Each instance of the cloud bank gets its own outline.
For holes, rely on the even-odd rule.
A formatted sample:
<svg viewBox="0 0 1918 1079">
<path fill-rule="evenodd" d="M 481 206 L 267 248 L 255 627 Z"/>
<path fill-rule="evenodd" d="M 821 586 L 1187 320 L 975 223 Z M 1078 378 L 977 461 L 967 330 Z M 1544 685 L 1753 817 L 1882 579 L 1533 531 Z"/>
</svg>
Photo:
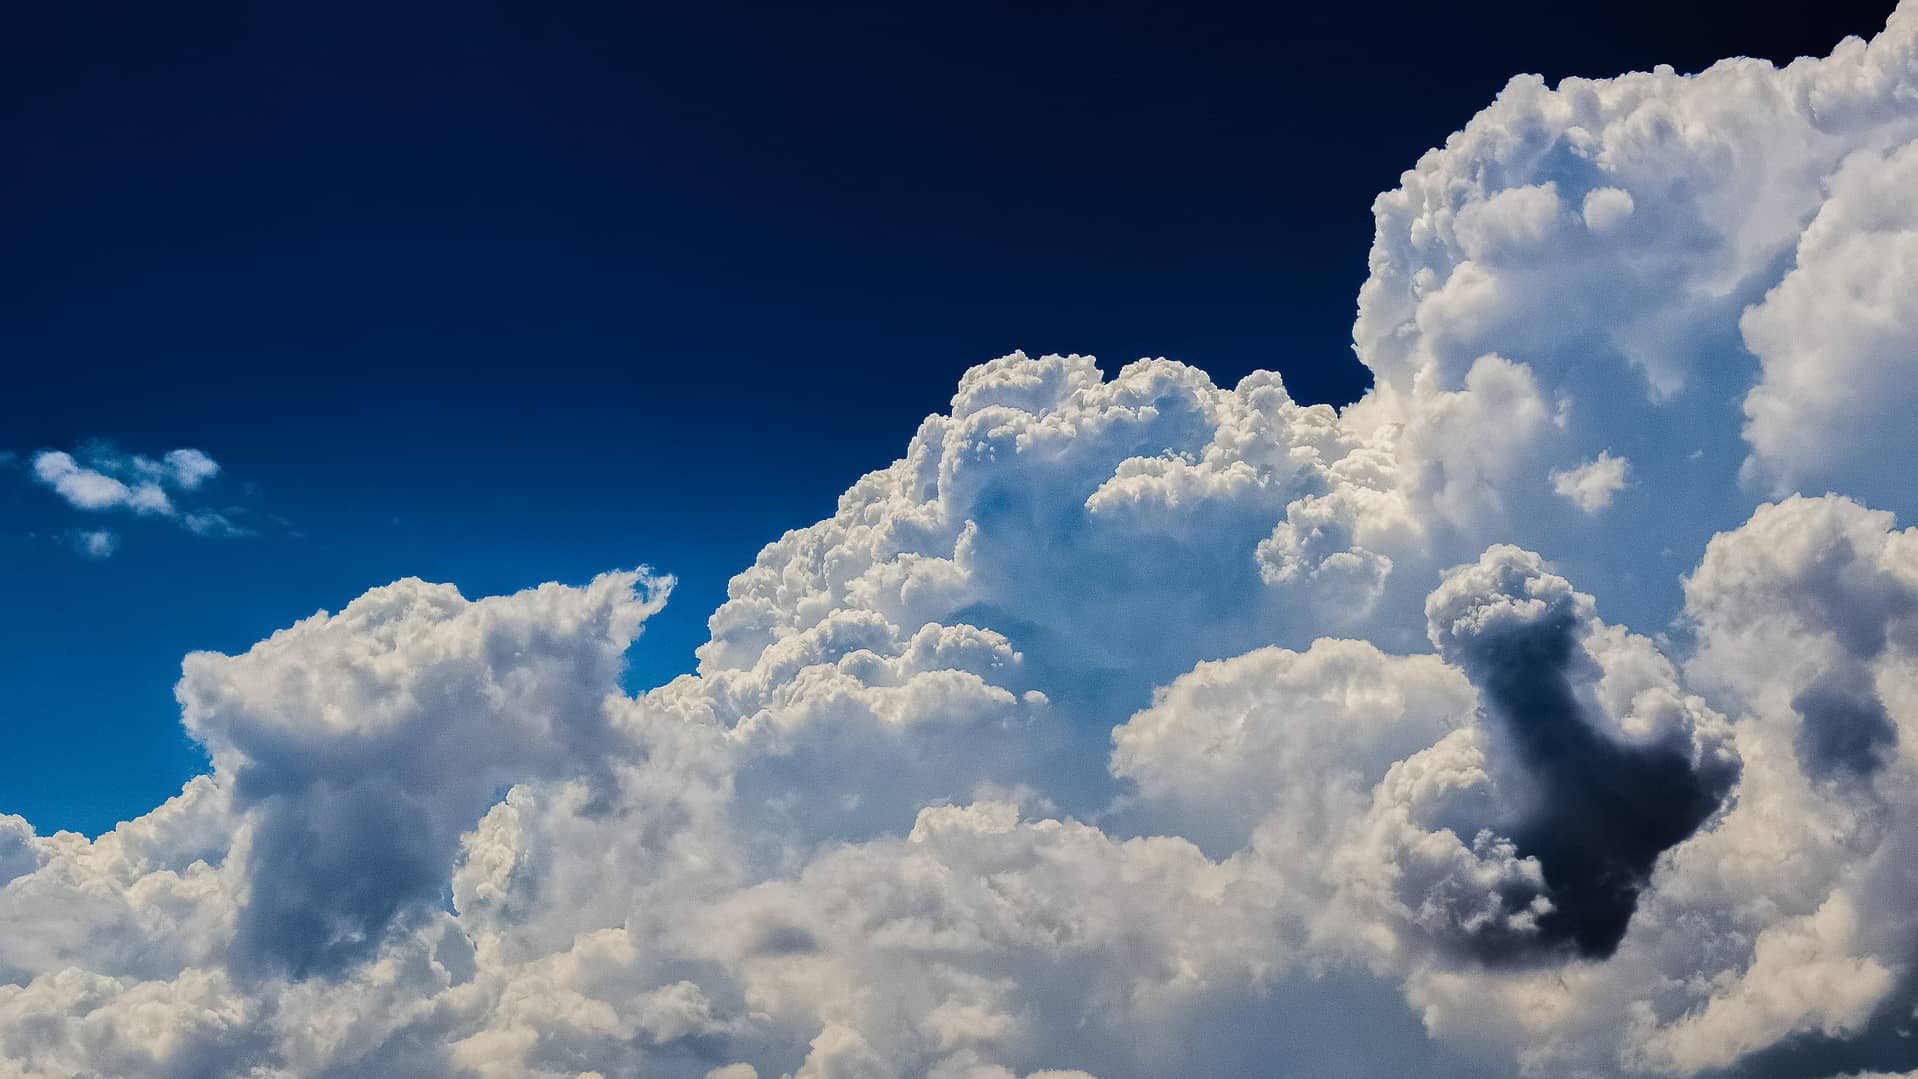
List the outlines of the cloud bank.
<svg viewBox="0 0 1918 1079">
<path fill-rule="evenodd" d="M 672 583 L 644 570 L 471 601 L 449 587 L 404 580 L 302 621 L 238 656 L 189 655 L 176 695 L 213 767 L 163 806 L 94 840 L 0 816 L 0 1076 L 121 1075 L 1061 1079 L 1202 1075 L 1810 1076 L 1918 1070 L 1918 907 L 1918 530 L 1902 449 L 1918 371 L 1918 7 L 1905 3 L 1880 35 L 1780 69 L 1752 59 L 1549 86 L 1523 76 L 1383 196 L 1353 338 L 1376 386 L 1348 409 L 1297 405 L 1270 371 L 1221 388 L 1195 367 L 1148 359 L 1106 376 L 1089 357 L 1009 355 L 971 370 L 893 464 L 855 483 L 829 517 L 768 544 L 712 617 L 696 673 L 632 697 L 619 689 L 624 657 Z M 33 472 L 76 507 L 154 512 L 213 474 L 210 459 L 130 459 L 118 470 L 47 452 Z"/>
</svg>

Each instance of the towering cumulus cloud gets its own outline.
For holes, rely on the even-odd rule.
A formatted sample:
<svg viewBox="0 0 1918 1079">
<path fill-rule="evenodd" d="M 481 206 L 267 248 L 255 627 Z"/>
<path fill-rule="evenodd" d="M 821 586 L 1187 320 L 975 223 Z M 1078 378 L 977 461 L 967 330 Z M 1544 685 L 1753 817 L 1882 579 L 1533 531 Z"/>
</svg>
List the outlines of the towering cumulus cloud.
<svg viewBox="0 0 1918 1079">
<path fill-rule="evenodd" d="M 0 1076 L 909 1077 L 1899 1075 L 1918 1061 L 1918 531 L 1904 448 L 1918 393 L 1918 8 L 1907 2 L 1880 35 L 1780 69 L 1756 60 L 1547 85 L 1522 77 L 1383 196 L 1353 339 L 1376 384 L 1351 407 L 1299 406 L 1272 372 L 1221 388 L 1196 368 L 1150 359 L 1106 375 L 1089 357 L 1008 355 L 965 373 L 947 413 L 926 419 L 896 462 L 859 480 L 828 518 L 774 540 L 732 583 L 692 674 L 632 697 L 619 688 L 626 654 L 671 583 L 641 571 L 485 600 L 406 580 L 299 623 L 238 656 L 190 655 L 177 690 L 186 727 L 213 762 L 173 800 L 93 841 L 0 816 Z M 104 486 L 49 456 L 42 478 L 72 498 Z"/>
</svg>

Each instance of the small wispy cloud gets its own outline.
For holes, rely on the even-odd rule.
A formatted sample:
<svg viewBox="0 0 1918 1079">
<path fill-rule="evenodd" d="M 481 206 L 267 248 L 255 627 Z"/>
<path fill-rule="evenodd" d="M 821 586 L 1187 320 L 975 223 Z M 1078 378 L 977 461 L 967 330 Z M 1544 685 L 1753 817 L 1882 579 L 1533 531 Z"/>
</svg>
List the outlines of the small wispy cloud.
<svg viewBox="0 0 1918 1079">
<path fill-rule="evenodd" d="M 253 535 L 254 531 L 235 523 L 227 513 L 211 511 L 197 511 L 180 516 L 180 522 L 183 527 L 197 535 L 212 537 L 235 537 Z"/>
<path fill-rule="evenodd" d="M 125 453 L 104 442 L 84 444 L 73 452 L 46 448 L 31 455 L 30 468 L 34 480 L 51 491 L 73 509 L 91 513 L 122 512 L 171 520 L 195 535 L 217 537 L 250 535 L 251 531 L 234 521 L 235 510 L 182 507 L 177 496 L 196 493 L 223 470 L 209 454 L 194 448 L 178 448 L 156 457 Z M 80 554 L 96 558 L 109 557 L 118 546 L 118 536 L 108 530 L 76 530 L 67 534 Z M 16 460 L 16 454 L 0 454 L 0 466 Z"/>
<path fill-rule="evenodd" d="M 108 530 L 99 530 L 77 530 L 67 533 L 66 537 L 78 553 L 85 557 L 93 559 L 107 559 L 118 549 L 119 540 L 116 534 Z"/>
<path fill-rule="evenodd" d="M 70 453 L 48 450 L 36 454 L 33 461 L 34 477 L 76 509 L 96 511 L 124 508 L 136 513 L 170 515 L 175 511 L 171 501 L 158 480 L 148 479 L 130 484 L 100 468 L 83 465 Z"/>
<path fill-rule="evenodd" d="M 1615 496 L 1629 485 L 1629 462 L 1627 458 L 1613 456 L 1609 450 L 1602 450 L 1597 457 L 1570 469 L 1551 471 L 1550 478 L 1555 492 L 1570 501 L 1586 514 L 1597 514 L 1610 506 Z"/>
</svg>

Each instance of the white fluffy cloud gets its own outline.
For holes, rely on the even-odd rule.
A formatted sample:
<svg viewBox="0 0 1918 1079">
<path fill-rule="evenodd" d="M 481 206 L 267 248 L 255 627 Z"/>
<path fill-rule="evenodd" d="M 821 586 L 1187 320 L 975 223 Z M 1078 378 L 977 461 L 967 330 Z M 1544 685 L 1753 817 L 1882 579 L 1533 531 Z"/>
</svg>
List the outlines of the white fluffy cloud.
<svg viewBox="0 0 1918 1079">
<path fill-rule="evenodd" d="M 1624 457 L 1615 457 L 1607 450 L 1602 450 L 1596 458 L 1574 468 L 1552 471 L 1550 475 L 1555 492 L 1589 514 L 1595 514 L 1609 507 L 1617 493 L 1628 485 L 1629 463 Z"/>
<path fill-rule="evenodd" d="M 483 600 L 405 580 L 298 623 L 238 656 L 188 656 L 177 695 L 213 767 L 165 805 L 94 840 L 0 818 L 0 1076 L 140 1075 L 1048 1079 L 1174 1075 L 1832 1075 L 1918 1066 L 1905 1030 L 1918 1003 L 1918 532 L 1918 499 L 1899 474 L 1897 421 L 1918 404 L 1910 278 L 1918 107 L 1918 9 L 1906 4 L 1883 34 L 1780 69 L 1752 60 L 1548 86 L 1524 77 L 1376 202 L 1377 237 L 1353 335 L 1377 385 L 1348 409 L 1297 405 L 1272 372 L 1220 388 L 1198 369 L 1154 359 L 1105 375 L 1089 357 L 1010 355 L 972 369 L 894 463 L 859 480 L 827 518 L 768 543 L 711 617 L 697 672 L 631 697 L 619 689 L 624 656 L 671 582 L 636 572 Z M 77 507 L 168 514 L 217 467 L 187 450 L 158 459 L 41 454 L 34 474 Z"/>
<path fill-rule="evenodd" d="M 1797 242 L 1794 267 L 1740 322 L 1745 341 L 1763 365 L 1763 376 L 1745 398 L 1746 436 L 1752 448 L 1746 470 L 1776 492 L 1829 484 L 1876 498 L 1910 489 L 1902 462 L 1911 418 L 1902 406 L 1918 392 L 1918 315 L 1910 298 L 1918 292 L 1918 202 L 1910 194 L 1918 185 L 1918 141 L 1888 150 L 1862 149 L 1848 157 L 1829 181 L 1830 195 Z"/>
</svg>

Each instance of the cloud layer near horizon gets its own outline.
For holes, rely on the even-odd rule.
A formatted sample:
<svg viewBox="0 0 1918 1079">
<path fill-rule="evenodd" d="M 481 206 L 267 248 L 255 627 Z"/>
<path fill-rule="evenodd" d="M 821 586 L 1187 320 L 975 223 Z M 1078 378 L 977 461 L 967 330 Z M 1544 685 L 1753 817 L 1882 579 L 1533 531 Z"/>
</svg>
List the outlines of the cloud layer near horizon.
<svg viewBox="0 0 1918 1079">
<path fill-rule="evenodd" d="M 1354 339 L 1377 384 L 1349 409 L 1297 405 L 1272 372 L 1221 389 L 1199 369 L 1154 359 L 1105 376 L 1089 357 L 1003 357 L 965 373 L 947 414 L 926 418 L 899 461 L 858 481 L 830 517 L 768 544 L 713 615 L 697 673 L 628 697 L 622 662 L 672 582 L 642 570 L 482 600 L 409 579 L 304 620 L 239 656 L 189 655 L 176 695 L 213 768 L 156 810 L 92 841 L 0 815 L 0 1077 L 122 1075 L 1065 1079 L 1198 1075 L 1829 1075 L 1918 1069 L 1908 1025 L 1918 998 L 1918 532 L 1904 453 L 1918 380 L 1918 7 L 1905 3 L 1882 35 L 1779 70 L 1757 60 L 1548 86 L 1524 76 L 1383 196 Z M 37 476 L 88 507 L 78 462 L 39 459 Z"/>
</svg>

